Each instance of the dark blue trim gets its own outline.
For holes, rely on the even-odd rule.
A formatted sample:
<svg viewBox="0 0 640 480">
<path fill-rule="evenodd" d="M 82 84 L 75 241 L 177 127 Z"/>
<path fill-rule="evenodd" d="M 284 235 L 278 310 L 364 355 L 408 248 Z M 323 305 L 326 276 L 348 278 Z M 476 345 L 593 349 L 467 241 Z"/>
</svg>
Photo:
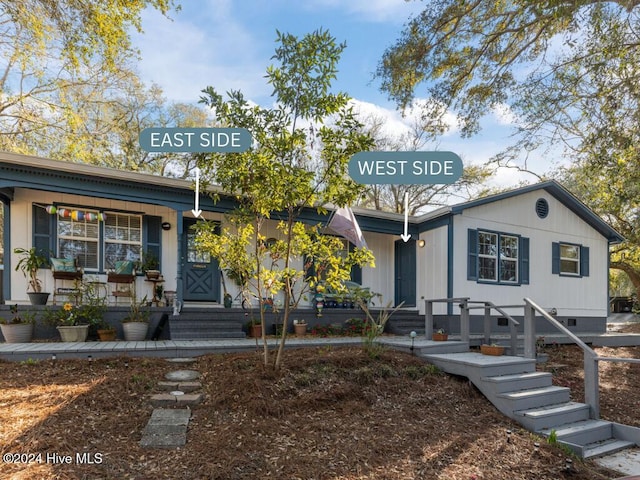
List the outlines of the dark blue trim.
<svg viewBox="0 0 640 480">
<path fill-rule="evenodd" d="M 2 272 L 3 278 L 3 293 L 2 297 L 3 301 L 11 298 L 11 273 L 12 269 L 11 256 L 12 248 L 10 238 L 11 211 L 9 203 L 2 202 L 3 207 L 4 223 L 3 227 L 4 235 L 3 243 L 4 255 L 3 264 L 4 268 Z"/>
<path fill-rule="evenodd" d="M 418 224 L 418 229 L 419 233 L 439 228 L 443 226 L 448 226 L 450 223 L 452 217 L 451 213 L 447 212 L 447 213 L 443 215 L 436 218 L 424 221 Z"/>
<path fill-rule="evenodd" d="M 454 298 L 454 261 L 453 250 L 454 230 L 453 217 L 449 215 L 447 225 L 448 229 L 447 250 L 447 298 Z M 447 303 L 447 315 L 453 315 L 453 306 L 451 303 Z"/>
</svg>

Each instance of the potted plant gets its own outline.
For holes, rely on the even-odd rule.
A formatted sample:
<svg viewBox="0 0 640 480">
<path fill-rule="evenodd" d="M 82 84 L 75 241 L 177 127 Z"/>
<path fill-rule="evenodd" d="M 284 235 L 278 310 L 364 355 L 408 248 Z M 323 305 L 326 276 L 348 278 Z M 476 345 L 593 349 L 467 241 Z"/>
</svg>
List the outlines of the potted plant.
<svg viewBox="0 0 640 480">
<path fill-rule="evenodd" d="M 444 332 L 446 331 L 442 328 L 437 330 L 432 334 L 432 340 L 435 341 L 447 341 L 448 339 L 448 334 Z"/>
<path fill-rule="evenodd" d="M 145 274 L 147 278 L 151 280 L 155 280 L 159 279 L 160 275 L 159 264 L 159 260 L 155 253 L 151 251 L 145 251 L 142 256 L 141 269 Z"/>
<path fill-rule="evenodd" d="M 505 347 L 494 343 L 492 344 L 482 344 L 481 347 L 481 352 L 483 355 L 498 356 L 502 356 L 504 353 Z"/>
<path fill-rule="evenodd" d="M 87 338 L 90 325 L 79 315 L 78 308 L 68 302 L 58 309 L 50 309 L 45 312 L 45 322 L 51 324 L 55 325 L 63 342 L 84 342 Z"/>
<path fill-rule="evenodd" d="M 257 338 L 262 337 L 262 325 L 260 319 L 252 318 L 248 323 L 248 330 L 249 336 L 253 338 Z"/>
<path fill-rule="evenodd" d="M 45 266 L 47 262 L 47 258 L 39 253 L 35 246 L 29 249 L 19 248 L 14 248 L 14 253 L 20 255 L 20 259 L 16 265 L 15 271 L 20 270 L 28 280 L 31 291 L 27 290 L 27 293 L 33 305 L 46 305 L 49 296 L 49 292 L 42 292 L 42 282 L 37 276 L 37 272 L 41 267 Z"/>
<path fill-rule="evenodd" d="M 147 298 L 146 296 L 139 302 L 132 300 L 130 312 L 122 321 L 124 337 L 126 341 L 145 341 L 147 335 L 149 323 L 148 324 L 149 311 L 147 305 Z"/>
<path fill-rule="evenodd" d="M 306 334 L 307 330 L 307 324 L 306 320 L 302 319 L 294 319 L 293 322 L 295 335 L 298 336 L 303 336 Z"/>
<path fill-rule="evenodd" d="M 115 341 L 116 337 L 116 329 L 108 323 L 103 319 L 97 324 L 97 332 L 98 336 L 101 341 Z"/>
<path fill-rule="evenodd" d="M 0 320 L 0 327 L 6 343 L 27 343 L 31 341 L 33 336 L 33 332 L 34 314 L 30 312 L 19 313 L 17 304 L 10 307 L 10 311 L 12 315 L 11 320 Z"/>
</svg>

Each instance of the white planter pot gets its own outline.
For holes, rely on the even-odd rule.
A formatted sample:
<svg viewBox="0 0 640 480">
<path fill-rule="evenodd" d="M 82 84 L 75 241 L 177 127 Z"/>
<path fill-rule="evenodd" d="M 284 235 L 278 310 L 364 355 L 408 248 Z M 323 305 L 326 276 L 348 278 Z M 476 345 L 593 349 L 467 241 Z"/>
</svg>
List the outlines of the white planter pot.
<svg viewBox="0 0 640 480">
<path fill-rule="evenodd" d="M 148 329 L 148 322 L 124 322 L 122 324 L 124 335 L 125 341 L 142 341 L 146 340 L 147 333 Z"/>
<path fill-rule="evenodd" d="M 27 343 L 31 342 L 33 334 L 33 324 L 30 323 L 26 324 L 0 324 L 0 327 L 6 343 Z"/>
<path fill-rule="evenodd" d="M 59 331 L 61 338 L 63 342 L 85 342 L 88 335 L 89 325 L 80 325 L 78 326 L 58 326 L 57 329 Z"/>
</svg>

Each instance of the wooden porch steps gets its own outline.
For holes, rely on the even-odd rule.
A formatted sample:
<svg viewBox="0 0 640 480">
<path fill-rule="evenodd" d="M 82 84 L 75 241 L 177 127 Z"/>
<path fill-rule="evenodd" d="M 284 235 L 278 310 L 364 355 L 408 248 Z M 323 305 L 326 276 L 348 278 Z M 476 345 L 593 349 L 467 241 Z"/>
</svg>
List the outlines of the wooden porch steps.
<svg viewBox="0 0 640 480">
<path fill-rule="evenodd" d="M 421 356 L 447 373 L 465 376 L 491 401 L 498 410 L 519 423 L 529 430 L 548 437 L 553 433 L 558 442 L 566 445 L 583 458 L 606 455 L 640 444 L 640 429 L 602 420 L 592 419 L 590 409 L 587 404 L 570 401 L 570 392 L 568 388 L 552 385 L 552 375 L 546 372 L 536 372 L 536 360 L 512 356 L 492 357 L 473 352 L 464 353 L 423 353 Z"/>
<path fill-rule="evenodd" d="M 217 311 L 199 312 L 185 312 L 177 316 L 173 315 L 169 316 L 169 335 L 172 340 L 201 340 L 222 339 L 245 338 L 246 334 L 243 330 L 243 321 L 236 318 L 225 318 L 222 309 Z"/>
</svg>

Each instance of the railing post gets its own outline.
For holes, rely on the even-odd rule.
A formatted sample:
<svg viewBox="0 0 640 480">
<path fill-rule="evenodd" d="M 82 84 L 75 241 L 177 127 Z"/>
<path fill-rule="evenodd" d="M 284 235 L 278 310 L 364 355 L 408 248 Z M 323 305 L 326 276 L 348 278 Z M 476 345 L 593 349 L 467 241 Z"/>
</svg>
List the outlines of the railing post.
<svg viewBox="0 0 640 480">
<path fill-rule="evenodd" d="M 484 315 L 484 344 L 491 344 L 491 307 L 485 302 Z"/>
<path fill-rule="evenodd" d="M 461 324 L 460 329 L 461 341 L 466 342 L 470 342 L 470 313 L 467 305 L 468 300 L 464 299 L 460 305 L 461 312 L 460 317 Z"/>
<path fill-rule="evenodd" d="M 509 324 L 510 334 L 510 343 L 511 355 L 513 356 L 517 356 L 518 352 L 518 338 L 517 329 L 516 325 L 512 322 L 510 320 Z"/>
<path fill-rule="evenodd" d="M 535 331 L 535 310 L 525 299 L 524 314 L 524 357 L 534 359 L 536 358 Z"/>
<path fill-rule="evenodd" d="M 433 318 L 433 302 L 430 300 L 425 300 L 425 336 L 427 340 L 432 340 L 433 326 L 434 325 Z"/>
<path fill-rule="evenodd" d="M 599 419 L 599 368 L 597 356 L 589 352 L 585 351 L 584 354 L 584 387 L 585 403 L 589 405 L 590 409 L 591 419 Z"/>
</svg>

